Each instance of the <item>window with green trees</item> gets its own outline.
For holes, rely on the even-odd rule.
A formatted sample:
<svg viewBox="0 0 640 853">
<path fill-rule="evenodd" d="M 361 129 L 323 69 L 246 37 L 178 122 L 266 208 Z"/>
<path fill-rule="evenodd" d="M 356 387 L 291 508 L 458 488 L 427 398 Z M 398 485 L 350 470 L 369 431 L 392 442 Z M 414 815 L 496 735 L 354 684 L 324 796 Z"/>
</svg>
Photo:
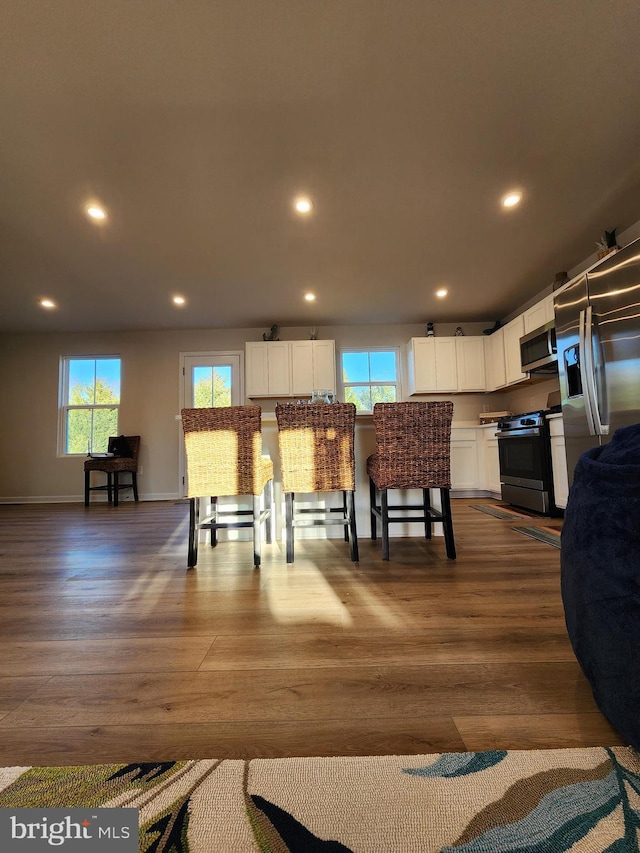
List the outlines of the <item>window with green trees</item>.
<svg viewBox="0 0 640 853">
<path fill-rule="evenodd" d="M 117 357 L 106 356 L 100 357 L 93 356 L 79 357 L 62 357 L 61 364 L 61 447 L 63 454 L 86 454 L 90 452 L 103 452 L 107 450 L 109 436 L 118 435 L 118 420 L 120 400 L 121 370 L 121 360 Z"/>
<path fill-rule="evenodd" d="M 354 402 L 357 411 L 371 412 L 376 402 L 396 402 L 398 398 L 397 350 L 352 350 L 342 352 L 342 379 L 345 402 Z"/>
<path fill-rule="evenodd" d="M 193 402 L 195 408 L 226 407 L 231 406 L 231 393 L 232 369 L 230 365 L 223 365 L 219 366 L 197 366 L 193 368 Z"/>
</svg>

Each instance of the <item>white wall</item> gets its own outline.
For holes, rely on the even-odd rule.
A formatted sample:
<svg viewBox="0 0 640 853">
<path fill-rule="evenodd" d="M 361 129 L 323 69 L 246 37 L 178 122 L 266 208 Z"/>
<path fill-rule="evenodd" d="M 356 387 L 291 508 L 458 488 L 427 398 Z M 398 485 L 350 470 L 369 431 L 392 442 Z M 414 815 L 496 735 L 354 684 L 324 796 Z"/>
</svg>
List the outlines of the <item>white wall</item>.
<svg viewBox="0 0 640 853">
<path fill-rule="evenodd" d="M 244 351 L 245 340 L 260 340 L 263 329 L 214 330 L 94 333 L 8 334 L 0 335 L 0 387 L 4 394 L 0 413 L 0 502 L 43 501 L 81 501 L 83 494 L 83 458 L 61 458 L 56 455 L 57 438 L 59 361 L 62 355 L 99 354 L 119 354 L 122 359 L 122 391 L 119 430 L 125 434 L 140 434 L 142 438 L 140 463 L 144 471 L 138 480 L 142 499 L 171 499 L 179 496 L 179 426 L 175 419 L 180 410 L 179 389 L 179 353 L 226 350 Z M 388 326 L 337 326 L 318 329 L 318 338 L 335 339 L 337 349 L 348 346 L 401 346 L 403 354 L 403 370 L 406 370 L 405 345 L 412 336 L 425 335 L 424 324 Z M 479 412 L 494 410 L 496 395 L 463 394 L 454 396 L 456 421 L 477 421 Z M 279 335 L 284 340 L 309 338 L 309 328 L 283 328 Z M 494 323 L 462 324 L 466 334 L 477 334 Z M 452 334 L 456 324 L 436 324 L 436 335 Z M 264 410 L 273 409 L 273 401 L 262 401 Z"/>
</svg>

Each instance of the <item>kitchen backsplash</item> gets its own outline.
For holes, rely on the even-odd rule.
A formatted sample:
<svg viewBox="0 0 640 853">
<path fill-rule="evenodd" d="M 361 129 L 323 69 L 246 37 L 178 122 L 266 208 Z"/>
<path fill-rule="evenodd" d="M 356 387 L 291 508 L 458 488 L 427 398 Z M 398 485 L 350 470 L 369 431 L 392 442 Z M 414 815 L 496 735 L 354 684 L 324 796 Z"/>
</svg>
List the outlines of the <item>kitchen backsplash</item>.
<svg viewBox="0 0 640 853">
<path fill-rule="evenodd" d="M 545 381 L 519 386 L 507 392 L 491 395 L 501 403 L 495 411 L 510 411 L 517 414 L 546 408 L 549 393 L 560 390 L 558 378 L 554 377 Z"/>
</svg>

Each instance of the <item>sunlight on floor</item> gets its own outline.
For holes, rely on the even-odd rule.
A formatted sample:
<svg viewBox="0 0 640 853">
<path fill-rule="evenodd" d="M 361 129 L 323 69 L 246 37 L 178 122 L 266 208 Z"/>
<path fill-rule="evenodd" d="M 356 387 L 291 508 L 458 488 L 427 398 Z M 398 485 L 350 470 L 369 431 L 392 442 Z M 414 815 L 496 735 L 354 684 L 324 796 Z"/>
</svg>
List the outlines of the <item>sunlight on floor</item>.
<svg viewBox="0 0 640 853">
<path fill-rule="evenodd" d="M 318 568 L 308 561 L 303 561 L 302 570 L 293 571 L 288 567 L 270 567 L 269 582 L 265 591 L 272 617 L 280 624 L 287 624 L 303 622 L 322 622 L 340 627 L 348 616 L 348 612 L 338 596 L 327 582 Z"/>
</svg>

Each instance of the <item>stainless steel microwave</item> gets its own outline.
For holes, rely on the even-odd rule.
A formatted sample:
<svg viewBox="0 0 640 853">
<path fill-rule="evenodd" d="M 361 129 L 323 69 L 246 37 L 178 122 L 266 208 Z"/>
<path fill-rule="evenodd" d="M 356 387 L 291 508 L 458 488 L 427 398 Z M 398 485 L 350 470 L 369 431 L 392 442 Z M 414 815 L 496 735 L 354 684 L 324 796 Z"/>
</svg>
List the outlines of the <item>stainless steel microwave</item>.
<svg viewBox="0 0 640 853">
<path fill-rule="evenodd" d="M 521 372 L 552 375 L 558 372 L 557 359 L 557 351 L 555 322 L 552 321 L 520 338 Z"/>
</svg>

